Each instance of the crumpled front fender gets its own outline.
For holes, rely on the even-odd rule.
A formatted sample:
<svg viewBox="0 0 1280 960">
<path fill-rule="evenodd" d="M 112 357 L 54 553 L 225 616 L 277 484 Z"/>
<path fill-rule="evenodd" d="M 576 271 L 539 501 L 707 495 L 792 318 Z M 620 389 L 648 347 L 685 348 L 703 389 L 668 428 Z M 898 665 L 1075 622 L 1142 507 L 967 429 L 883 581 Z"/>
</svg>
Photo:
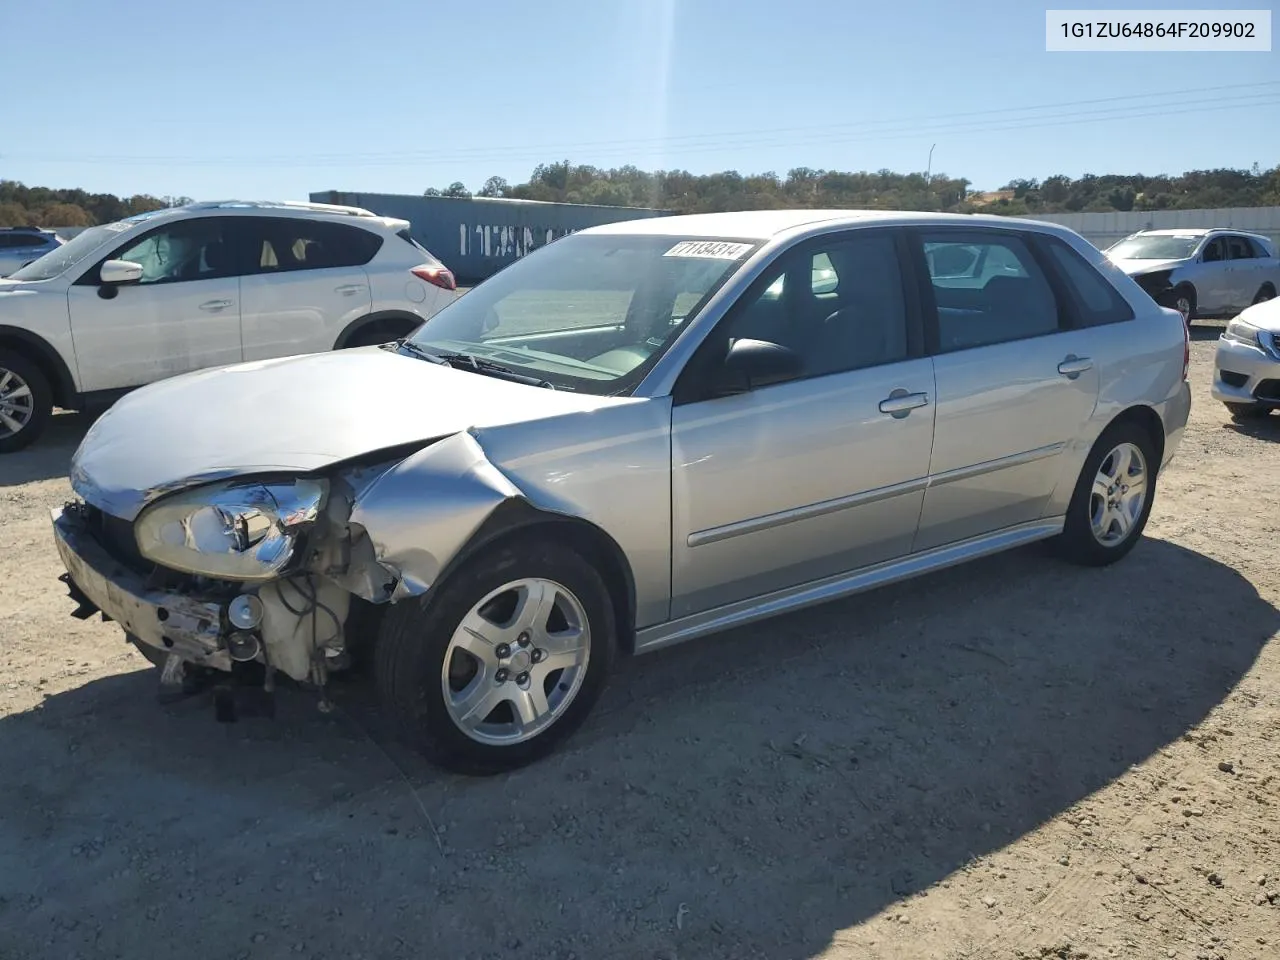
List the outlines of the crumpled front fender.
<svg viewBox="0 0 1280 960">
<path fill-rule="evenodd" d="M 473 434 L 464 432 L 449 436 L 387 468 L 354 470 L 343 476 L 352 504 L 348 520 L 350 551 L 343 574 L 330 574 L 330 579 L 356 595 L 374 602 L 397 601 L 424 593 L 500 504 L 523 495 L 487 458 Z"/>
</svg>

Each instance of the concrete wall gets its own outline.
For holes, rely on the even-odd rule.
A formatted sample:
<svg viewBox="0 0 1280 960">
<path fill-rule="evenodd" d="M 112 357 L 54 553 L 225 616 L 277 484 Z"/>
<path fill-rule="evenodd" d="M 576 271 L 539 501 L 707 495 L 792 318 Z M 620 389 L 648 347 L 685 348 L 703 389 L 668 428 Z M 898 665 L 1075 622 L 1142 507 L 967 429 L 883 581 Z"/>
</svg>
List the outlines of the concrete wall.
<svg viewBox="0 0 1280 960">
<path fill-rule="evenodd" d="M 1134 232 L 1146 229 L 1195 228 L 1229 228 L 1261 234 L 1280 244 L 1280 207 L 1255 207 L 1137 212 L 1037 214 L 1034 219 L 1058 223 L 1076 231 L 1095 245 L 1104 249 Z"/>
</svg>

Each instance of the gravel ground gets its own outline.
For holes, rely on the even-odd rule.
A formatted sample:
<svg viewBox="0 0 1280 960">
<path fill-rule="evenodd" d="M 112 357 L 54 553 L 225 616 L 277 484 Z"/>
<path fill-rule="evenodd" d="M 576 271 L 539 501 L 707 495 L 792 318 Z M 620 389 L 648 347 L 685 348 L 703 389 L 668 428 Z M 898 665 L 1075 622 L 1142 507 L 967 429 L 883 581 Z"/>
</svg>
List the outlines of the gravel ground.
<svg viewBox="0 0 1280 960">
<path fill-rule="evenodd" d="M 646 958 L 1273 958 L 1280 954 L 1280 650 L 1280 546 L 1273 507 L 1280 499 L 1280 417 L 1247 429 L 1234 427 L 1207 394 L 1213 345 L 1209 331 L 1194 345 L 1192 425 L 1158 495 L 1147 538 L 1122 565 L 1098 571 L 1066 567 L 1035 547 L 672 650 L 625 666 L 586 728 L 549 761 L 507 777 L 471 781 L 442 774 L 381 739 L 358 687 L 340 691 L 337 711 L 323 716 L 303 693 L 282 693 L 277 717 L 219 726 L 203 700 L 162 708 L 153 701 L 154 673 L 111 624 L 70 620 L 46 513 L 66 496 L 66 462 L 88 421 L 65 414 L 39 448 L 0 461 L 0 958 L 24 958 Z"/>
</svg>

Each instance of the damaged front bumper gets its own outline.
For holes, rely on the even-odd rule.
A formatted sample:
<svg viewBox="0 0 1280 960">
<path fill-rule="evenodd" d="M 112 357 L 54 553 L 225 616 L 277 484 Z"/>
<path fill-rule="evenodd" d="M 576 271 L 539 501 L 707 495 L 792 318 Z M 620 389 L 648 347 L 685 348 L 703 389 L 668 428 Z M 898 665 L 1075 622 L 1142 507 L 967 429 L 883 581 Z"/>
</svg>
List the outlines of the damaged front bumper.
<svg viewBox="0 0 1280 960">
<path fill-rule="evenodd" d="M 162 654 L 177 654 L 182 660 L 194 665 L 225 671 L 232 670 L 232 660 L 224 642 L 225 609 L 221 602 L 200 599 L 149 586 L 145 577 L 116 560 L 92 535 L 77 504 L 51 510 L 56 547 L 67 571 L 73 597 L 81 602 L 81 613 L 86 610 L 85 602 L 90 603 L 108 619 L 118 622 L 128 634 Z"/>
</svg>

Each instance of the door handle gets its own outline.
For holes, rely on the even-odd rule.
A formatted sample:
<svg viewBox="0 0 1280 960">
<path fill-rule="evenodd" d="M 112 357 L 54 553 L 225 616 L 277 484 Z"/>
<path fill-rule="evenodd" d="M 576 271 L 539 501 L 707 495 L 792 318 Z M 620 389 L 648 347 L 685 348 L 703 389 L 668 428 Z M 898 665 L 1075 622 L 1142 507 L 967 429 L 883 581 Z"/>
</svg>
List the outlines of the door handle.
<svg viewBox="0 0 1280 960">
<path fill-rule="evenodd" d="M 335 288 L 335 292 L 337 292 L 344 296 L 349 296 L 354 295 L 365 289 L 365 285 L 361 284 L 347 284 Z"/>
<path fill-rule="evenodd" d="M 1091 369 L 1093 365 L 1092 360 L 1086 357 L 1078 357 L 1074 355 L 1070 355 L 1060 363 L 1057 368 L 1059 373 L 1071 379 L 1075 379 L 1082 373 Z"/>
<path fill-rule="evenodd" d="M 899 389 L 893 391 L 890 396 L 879 403 L 879 410 L 900 419 L 907 416 L 913 410 L 928 404 L 929 400 L 927 392 L 912 393 Z"/>
<path fill-rule="evenodd" d="M 208 311 L 215 311 L 223 309 L 232 305 L 234 301 L 227 299 L 221 300 L 211 300 L 200 304 L 200 309 Z"/>
</svg>

